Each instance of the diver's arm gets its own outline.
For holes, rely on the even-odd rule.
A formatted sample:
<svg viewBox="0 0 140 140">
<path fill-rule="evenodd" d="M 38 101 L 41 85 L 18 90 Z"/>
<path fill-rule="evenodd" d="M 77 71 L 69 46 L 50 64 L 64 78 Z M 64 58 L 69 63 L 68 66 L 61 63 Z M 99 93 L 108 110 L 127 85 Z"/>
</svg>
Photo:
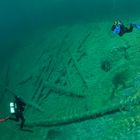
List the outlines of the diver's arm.
<svg viewBox="0 0 140 140">
<path fill-rule="evenodd" d="M 114 25 L 113 24 L 111 29 L 113 32 L 116 26 Z"/>
<path fill-rule="evenodd" d="M 21 104 L 24 106 L 26 106 L 26 105 L 25 101 L 24 101 L 20 99 Z"/>
</svg>

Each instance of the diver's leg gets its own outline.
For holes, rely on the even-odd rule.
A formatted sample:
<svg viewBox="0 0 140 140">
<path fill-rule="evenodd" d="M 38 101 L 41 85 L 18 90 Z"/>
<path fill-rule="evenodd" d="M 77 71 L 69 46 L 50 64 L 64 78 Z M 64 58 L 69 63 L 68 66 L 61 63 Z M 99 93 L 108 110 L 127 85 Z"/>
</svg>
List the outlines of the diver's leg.
<svg viewBox="0 0 140 140">
<path fill-rule="evenodd" d="M 129 31 L 132 32 L 133 30 L 133 26 L 134 25 L 130 24 Z"/>
<path fill-rule="evenodd" d="M 10 116 L 9 119 L 12 120 L 17 121 L 18 123 L 19 119 L 19 116 L 17 112 L 15 115 L 14 113 L 15 117 L 16 118 L 14 118 Z"/>
<path fill-rule="evenodd" d="M 20 114 L 21 123 L 20 128 L 22 129 L 24 125 L 25 121 L 25 119 L 23 115 L 23 113 Z"/>
<path fill-rule="evenodd" d="M 20 116 L 19 113 L 16 113 L 16 121 L 19 121 Z"/>
<path fill-rule="evenodd" d="M 24 125 L 25 121 L 25 119 L 21 121 L 20 129 L 21 128 L 22 129 Z"/>
<path fill-rule="evenodd" d="M 131 23 L 129 28 L 125 27 L 125 32 L 128 33 L 132 32 L 133 30 L 133 25 Z"/>
</svg>

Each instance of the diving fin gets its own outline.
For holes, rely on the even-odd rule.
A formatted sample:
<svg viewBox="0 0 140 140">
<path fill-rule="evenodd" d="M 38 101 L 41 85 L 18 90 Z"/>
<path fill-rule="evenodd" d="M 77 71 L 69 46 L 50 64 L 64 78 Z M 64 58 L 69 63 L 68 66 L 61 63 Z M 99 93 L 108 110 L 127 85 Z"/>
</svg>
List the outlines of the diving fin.
<svg viewBox="0 0 140 140">
<path fill-rule="evenodd" d="M 133 22 L 132 26 L 137 29 L 140 29 L 140 24 L 134 24 Z"/>
</svg>

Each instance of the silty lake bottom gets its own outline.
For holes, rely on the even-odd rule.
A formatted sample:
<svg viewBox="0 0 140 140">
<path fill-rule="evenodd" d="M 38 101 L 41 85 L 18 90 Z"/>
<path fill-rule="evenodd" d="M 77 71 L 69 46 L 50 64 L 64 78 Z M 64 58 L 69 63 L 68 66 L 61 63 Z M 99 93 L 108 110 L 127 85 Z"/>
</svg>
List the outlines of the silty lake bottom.
<svg viewBox="0 0 140 140">
<path fill-rule="evenodd" d="M 114 20 L 119 19 L 127 28 L 132 23 L 140 24 L 139 9 L 139 0 L 131 2 L 125 1 L 109 0 L 107 3 L 103 1 L 94 1 L 94 3 L 90 1 L 64 1 L 42 1 L 42 4 L 38 1 L 10 2 L 6 1 L 1 4 L 1 25 L 0 42 L 1 46 L 0 57 L 0 80 L 0 119 L 9 116 L 15 119 L 15 115 L 10 113 L 10 103 L 14 101 L 15 95 L 19 96 L 26 104 L 23 114 L 25 118 L 25 123 L 23 129 L 20 129 L 21 119 L 18 123 L 10 119 L 0 122 L 1 140 L 20 140 L 24 139 L 29 140 L 31 139 L 36 140 L 136 140 L 140 139 L 140 108 L 139 104 L 140 100 L 140 34 L 140 30 L 134 28 L 131 33 L 126 33 L 121 37 L 111 31 Z"/>
</svg>

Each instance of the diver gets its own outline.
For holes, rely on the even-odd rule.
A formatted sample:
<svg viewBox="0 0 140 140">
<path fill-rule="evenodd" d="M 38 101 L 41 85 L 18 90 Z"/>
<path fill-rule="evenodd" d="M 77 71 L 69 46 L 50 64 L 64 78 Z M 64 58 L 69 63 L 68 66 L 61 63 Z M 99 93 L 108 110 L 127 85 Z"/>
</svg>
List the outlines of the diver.
<svg viewBox="0 0 140 140">
<path fill-rule="evenodd" d="M 13 104 L 14 106 L 14 111 L 12 112 L 13 116 L 14 114 L 16 118 L 9 117 L 11 118 L 8 119 L 14 120 L 19 122 L 19 120 L 21 120 L 20 129 L 22 129 L 24 125 L 25 121 L 25 119 L 23 113 L 26 105 L 27 104 L 23 102 L 19 96 L 15 96 L 15 100 Z"/>
<path fill-rule="evenodd" d="M 111 29 L 112 31 L 120 36 L 123 36 L 125 33 L 129 33 L 133 31 L 133 28 L 140 29 L 140 24 L 135 24 L 133 23 L 129 25 L 131 26 L 128 27 L 124 26 L 124 24 L 119 20 L 115 20 L 113 24 Z"/>
</svg>

